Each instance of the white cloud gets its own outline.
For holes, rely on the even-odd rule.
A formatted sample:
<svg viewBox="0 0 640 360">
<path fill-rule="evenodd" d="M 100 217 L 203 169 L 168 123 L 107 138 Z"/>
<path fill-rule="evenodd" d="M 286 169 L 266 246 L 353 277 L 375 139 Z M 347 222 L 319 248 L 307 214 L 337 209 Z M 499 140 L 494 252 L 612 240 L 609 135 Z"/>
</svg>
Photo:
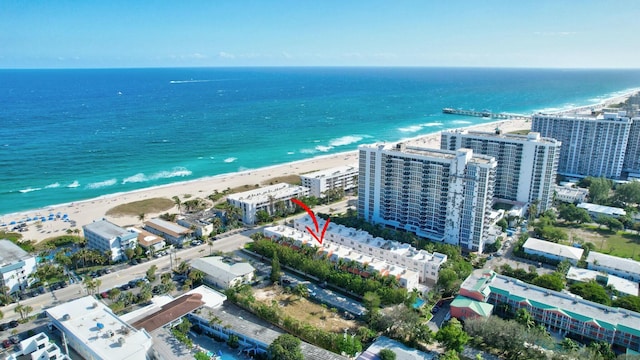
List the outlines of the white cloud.
<svg viewBox="0 0 640 360">
<path fill-rule="evenodd" d="M 233 59 L 236 57 L 233 54 L 222 51 L 220 53 L 219 51 L 218 57 L 226 59 Z"/>
</svg>

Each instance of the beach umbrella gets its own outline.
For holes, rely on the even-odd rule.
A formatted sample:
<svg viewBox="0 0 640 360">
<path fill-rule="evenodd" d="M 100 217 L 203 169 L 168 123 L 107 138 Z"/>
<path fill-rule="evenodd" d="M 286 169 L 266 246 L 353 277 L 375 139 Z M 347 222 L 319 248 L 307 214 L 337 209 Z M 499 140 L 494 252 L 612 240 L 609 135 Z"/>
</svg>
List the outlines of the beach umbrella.
<svg viewBox="0 0 640 360">
<path fill-rule="evenodd" d="M 97 323 L 96 325 L 99 330 L 102 330 L 104 328 L 104 324 L 100 323 Z"/>
<path fill-rule="evenodd" d="M 15 225 L 16 223 L 16 221 L 12 221 L 8 224 L 11 225 Z"/>
</svg>

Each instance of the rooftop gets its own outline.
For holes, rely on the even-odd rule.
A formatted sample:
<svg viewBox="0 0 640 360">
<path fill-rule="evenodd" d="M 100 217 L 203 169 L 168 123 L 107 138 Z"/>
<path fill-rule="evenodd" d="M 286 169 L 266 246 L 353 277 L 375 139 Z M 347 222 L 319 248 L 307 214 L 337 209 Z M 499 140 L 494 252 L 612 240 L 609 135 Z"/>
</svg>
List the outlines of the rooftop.
<svg viewBox="0 0 640 360">
<path fill-rule="evenodd" d="M 235 194 L 230 194 L 227 198 L 231 200 L 239 201 L 256 204 L 267 202 L 271 199 L 279 199 L 297 196 L 301 194 L 308 193 L 308 188 L 300 186 L 285 183 L 281 183 Z"/>
<path fill-rule="evenodd" d="M 555 144 L 560 142 L 558 140 L 551 138 L 545 137 L 541 137 L 539 132 L 530 132 L 526 135 L 511 134 L 507 133 L 497 132 L 491 132 L 468 130 L 451 130 L 449 131 L 443 131 L 443 133 L 449 133 L 455 135 L 464 135 L 474 137 L 485 138 L 488 140 L 496 139 L 505 140 L 521 143 L 534 141 L 534 142 Z"/>
<path fill-rule="evenodd" d="M 632 274 L 640 274 L 640 262 L 631 259 L 623 258 L 601 253 L 593 251 L 591 251 L 587 257 L 586 261 L 591 264 L 597 261 L 597 265 L 613 269 L 615 269 L 631 273 Z"/>
<path fill-rule="evenodd" d="M 11 241 L 6 239 L 0 239 L 0 267 L 17 262 L 24 259 L 32 257 L 32 256 Z"/>
<path fill-rule="evenodd" d="M 145 225 L 164 233 L 176 237 L 178 237 L 189 234 L 193 231 L 175 223 L 163 220 L 159 218 L 155 218 L 149 220 L 144 223 Z"/>
<path fill-rule="evenodd" d="M 300 174 L 301 178 L 312 178 L 316 179 L 320 178 L 329 177 L 345 174 L 358 173 L 358 164 L 351 164 L 353 165 L 348 165 L 327 169 L 305 174 L 301 175 Z"/>
<path fill-rule="evenodd" d="M 465 281 L 462 286 L 466 287 L 479 281 L 483 283 L 480 292 L 494 292 L 502 294 L 518 302 L 526 302 L 531 305 L 549 311 L 558 311 L 581 321 L 595 321 L 600 327 L 609 327 L 622 326 L 629 329 L 636 329 L 640 321 L 640 314 L 632 311 L 603 305 L 582 299 L 575 295 L 554 291 L 528 284 L 516 279 L 497 274 L 491 271 L 479 269 L 474 271 Z"/>
<path fill-rule="evenodd" d="M 248 263 L 242 262 L 237 262 L 221 256 L 198 258 L 191 261 L 191 265 L 192 267 L 201 271 L 208 275 L 228 281 L 230 281 L 238 277 L 254 272 L 255 268 Z"/>
<path fill-rule="evenodd" d="M 252 314 L 233 305 L 225 304 L 222 308 L 209 310 L 221 320 L 223 324 L 227 325 L 236 332 L 259 341 L 265 344 L 269 344 L 279 336 L 285 333 L 282 330 L 257 318 Z M 347 358 L 307 343 L 302 341 L 300 346 L 305 360 L 343 360 Z"/>
<path fill-rule="evenodd" d="M 54 319 L 61 323 L 65 330 L 81 341 L 101 358 L 106 359 L 119 359 L 140 358 L 140 354 L 145 354 L 152 344 L 151 337 L 146 331 L 139 331 L 129 325 L 111 312 L 109 308 L 91 296 L 86 296 L 45 310 L 49 317 Z"/>
<path fill-rule="evenodd" d="M 582 208 L 590 212 L 598 213 L 616 216 L 621 216 L 626 214 L 625 210 L 620 208 L 601 205 L 589 203 L 581 203 L 577 205 L 578 208 Z"/>
<path fill-rule="evenodd" d="M 529 249 L 544 253 L 550 254 L 561 257 L 578 261 L 581 259 L 584 249 L 574 247 L 555 243 L 530 237 L 526 241 L 523 246 L 524 249 Z"/>
<path fill-rule="evenodd" d="M 461 296 L 457 296 L 450 304 L 451 307 L 455 307 L 462 308 L 462 307 L 469 308 L 477 314 L 485 317 L 490 316 L 493 310 L 493 305 L 487 303 L 481 302 Z"/>
<path fill-rule="evenodd" d="M 628 280 L 612 275 L 593 270 L 574 267 L 570 267 L 566 277 L 569 280 L 585 282 L 602 279 L 606 281 L 605 285 L 611 286 L 616 290 L 621 293 L 635 296 L 639 296 L 639 284 L 636 282 Z"/>
<path fill-rule="evenodd" d="M 138 233 L 137 240 L 140 245 L 144 247 L 148 247 L 155 244 L 163 242 L 164 240 L 163 238 L 157 235 L 151 233 L 145 230 L 132 227 L 128 229 L 137 233 Z"/>
<path fill-rule="evenodd" d="M 131 325 L 137 329 L 144 329 L 148 332 L 151 332 L 159 328 L 180 318 L 205 304 L 202 300 L 202 294 L 193 293 L 191 294 L 185 294 L 174 300 L 162 306 L 159 311 L 153 313 L 135 322 Z"/>
<path fill-rule="evenodd" d="M 83 228 L 86 232 L 88 230 L 102 237 L 102 238 L 111 239 L 124 236 L 130 234 L 130 231 L 112 223 L 105 219 L 101 219 L 88 224 L 83 226 Z"/>
</svg>

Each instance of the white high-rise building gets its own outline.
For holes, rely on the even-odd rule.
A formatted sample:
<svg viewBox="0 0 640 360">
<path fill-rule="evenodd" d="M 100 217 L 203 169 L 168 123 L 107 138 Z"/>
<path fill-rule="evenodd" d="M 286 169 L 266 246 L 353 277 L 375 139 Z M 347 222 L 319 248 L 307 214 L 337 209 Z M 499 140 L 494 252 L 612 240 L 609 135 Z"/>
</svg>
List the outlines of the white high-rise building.
<svg viewBox="0 0 640 360">
<path fill-rule="evenodd" d="M 525 203 L 530 204 L 537 200 L 538 204 L 537 209 L 542 212 L 551 207 L 553 199 L 553 186 L 555 182 L 561 146 L 561 142 L 551 138 L 542 138 L 539 133 L 532 132 L 527 135 L 504 134 L 497 132 L 465 131 L 442 131 L 441 136 L 441 149 L 448 150 L 455 150 L 461 148 L 470 148 L 476 154 L 493 156 L 497 161 L 496 178 L 494 190 L 494 198 L 498 200 Z"/>
<path fill-rule="evenodd" d="M 359 147 L 359 168 L 358 215 L 367 221 L 405 230 L 430 239 L 460 246 L 467 251 L 482 251 L 489 227 L 487 215 L 491 208 L 497 163 L 494 157 L 482 155 L 475 155 L 471 149 L 459 149 L 455 151 L 431 149 L 417 146 L 409 146 L 401 143 L 392 145 L 364 145 Z"/>
<path fill-rule="evenodd" d="M 563 175 L 579 177 L 593 176 L 598 177 L 619 178 L 622 172 L 632 123 L 632 119 L 626 116 L 625 111 L 616 114 L 608 113 L 599 116 L 579 115 L 535 114 L 532 118 L 532 131 L 539 132 L 542 136 L 558 139 L 562 144 L 559 161 L 558 173 Z"/>
</svg>

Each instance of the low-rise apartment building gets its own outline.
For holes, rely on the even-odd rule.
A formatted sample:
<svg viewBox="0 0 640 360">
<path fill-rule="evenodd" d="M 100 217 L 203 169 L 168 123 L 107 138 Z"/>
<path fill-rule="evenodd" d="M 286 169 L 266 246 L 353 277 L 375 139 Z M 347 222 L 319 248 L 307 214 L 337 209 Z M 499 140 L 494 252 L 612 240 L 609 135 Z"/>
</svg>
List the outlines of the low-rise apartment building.
<svg viewBox="0 0 640 360">
<path fill-rule="evenodd" d="M 574 295 L 550 290 L 529 284 L 516 279 L 501 275 L 489 270 L 475 270 L 463 283 L 460 289 L 460 296 L 480 302 L 488 303 L 494 305 L 507 304 L 513 313 L 520 309 L 526 309 L 537 323 L 544 324 L 550 331 L 559 332 L 562 337 L 570 334 L 596 341 L 600 341 L 636 351 L 640 351 L 640 331 L 637 326 L 640 322 L 640 314 L 632 311 L 603 305 L 582 299 Z M 452 316 L 457 313 L 452 308 Z"/>
<path fill-rule="evenodd" d="M 623 258 L 597 252 L 591 251 L 586 259 L 588 269 L 597 271 L 601 271 L 606 273 L 637 282 L 640 282 L 640 262 L 630 259 Z"/>
<path fill-rule="evenodd" d="M 136 249 L 138 233 L 132 230 L 128 230 L 112 223 L 105 219 L 102 219 L 83 226 L 84 235 L 87 243 L 87 247 L 98 251 L 102 254 L 109 252 L 111 255 L 111 260 L 114 261 L 126 260 L 125 250 L 130 249 Z"/>
<path fill-rule="evenodd" d="M 244 192 L 228 195 L 227 202 L 232 205 L 238 207 L 242 210 L 242 221 L 246 224 L 251 225 L 256 223 L 256 213 L 261 210 L 266 211 L 269 215 L 273 215 L 276 211 L 277 207 L 281 206 L 285 208 L 290 208 L 296 205 L 290 199 L 304 197 L 309 195 L 309 188 L 302 186 L 298 186 L 282 183 Z"/>
<path fill-rule="evenodd" d="M 575 265 L 581 258 L 584 252 L 584 249 L 555 243 L 530 237 L 526 241 L 523 245 L 523 249 L 526 254 L 540 256 L 552 260 L 560 262 L 561 261 L 566 260 Z"/>
<path fill-rule="evenodd" d="M 162 236 L 168 242 L 175 245 L 180 245 L 186 241 L 190 240 L 192 238 L 193 230 L 186 228 L 175 223 L 158 218 L 148 220 L 144 224 L 144 229 L 154 234 Z"/>
<path fill-rule="evenodd" d="M 225 257 L 218 256 L 210 257 L 198 258 L 191 261 L 191 267 L 203 272 L 205 275 L 204 282 L 225 290 L 241 284 L 248 284 L 253 281 L 255 273 L 255 269 L 251 264 L 244 262 L 237 262 Z"/>
</svg>

